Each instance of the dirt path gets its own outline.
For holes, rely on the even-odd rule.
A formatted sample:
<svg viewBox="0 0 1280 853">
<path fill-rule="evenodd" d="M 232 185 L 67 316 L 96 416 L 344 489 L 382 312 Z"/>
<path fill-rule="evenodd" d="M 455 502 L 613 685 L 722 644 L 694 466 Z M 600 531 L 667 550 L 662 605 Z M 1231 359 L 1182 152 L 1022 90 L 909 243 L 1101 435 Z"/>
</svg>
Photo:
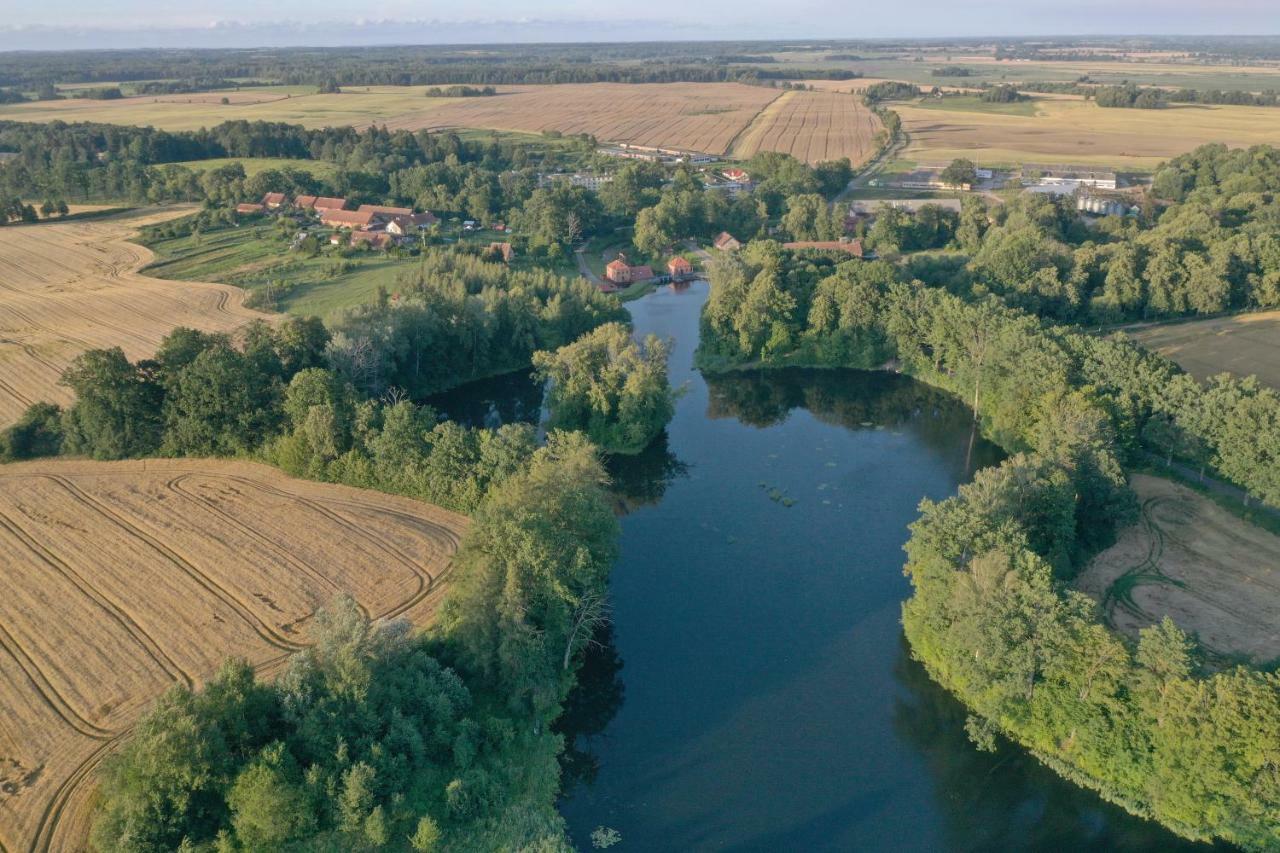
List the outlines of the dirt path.
<svg viewBox="0 0 1280 853">
<path fill-rule="evenodd" d="M 1214 655 L 1244 657 L 1260 663 L 1280 658 L 1280 538 L 1235 516 L 1186 486 L 1158 477 L 1136 473 L 1131 482 L 1141 501 L 1140 522 L 1121 532 L 1115 545 L 1097 556 L 1077 578 L 1076 586 L 1100 602 L 1111 626 L 1134 637 L 1140 629 L 1169 615 L 1183 630 L 1196 634 L 1205 650 Z"/>
</svg>

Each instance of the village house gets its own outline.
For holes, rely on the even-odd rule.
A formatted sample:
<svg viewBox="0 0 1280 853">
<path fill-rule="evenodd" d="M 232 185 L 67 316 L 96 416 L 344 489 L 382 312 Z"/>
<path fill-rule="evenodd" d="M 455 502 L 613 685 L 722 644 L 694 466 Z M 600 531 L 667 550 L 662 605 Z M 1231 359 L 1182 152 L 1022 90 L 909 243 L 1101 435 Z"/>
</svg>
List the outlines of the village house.
<svg viewBox="0 0 1280 853">
<path fill-rule="evenodd" d="M 347 202 L 345 198 L 325 197 L 320 197 L 308 195 L 298 195 L 294 201 L 294 206 L 302 210 L 312 210 L 319 212 L 334 210 L 342 210 L 346 208 Z"/>
<path fill-rule="evenodd" d="M 688 260 L 681 256 L 676 256 L 667 262 L 667 270 L 672 279 L 679 280 L 692 275 L 693 271 L 693 266 Z"/>
<path fill-rule="evenodd" d="M 438 222 L 437 218 L 428 212 L 419 214 L 401 215 L 393 217 L 385 227 L 388 232 L 397 236 L 407 236 L 424 229 Z"/>
<path fill-rule="evenodd" d="M 862 258 L 864 254 L 862 242 L 858 239 L 851 240 L 823 241 L 796 241 L 784 243 L 783 247 L 791 250 L 810 249 L 836 251 L 843 252 L 857 258 Z"/>
<path fill-rule="evenodd" d="M 265 212 L 265 208 L 262 204 L 254 203 L 241 203 L 236 206 L 235 213 L 243 215 L 250 215 L 261 214 Z"/>
<path fill-rule="evenodd" d="M 263 197 L 261 204 L 266 208 L 272 210 L 276 210 L 286 205 L 286 197 L 284 193 L 280 192 L 268 192 Z"/>
<path fill-rule="evenodd" d="M 620 255 L 606 266 L 605 277 L 609 282 L 616 284 L 629 284 L 655 278 L 651 267 L 647 265 L 630 265 L 624 255 Z"/>
<path fill-rule="evenodd" d="M 727 232 L 722 232 L 716 236 L 713 242 L 714 248 L 721 251 L 734 251 L 741 248 L 741 242 Z"/>
</svg>

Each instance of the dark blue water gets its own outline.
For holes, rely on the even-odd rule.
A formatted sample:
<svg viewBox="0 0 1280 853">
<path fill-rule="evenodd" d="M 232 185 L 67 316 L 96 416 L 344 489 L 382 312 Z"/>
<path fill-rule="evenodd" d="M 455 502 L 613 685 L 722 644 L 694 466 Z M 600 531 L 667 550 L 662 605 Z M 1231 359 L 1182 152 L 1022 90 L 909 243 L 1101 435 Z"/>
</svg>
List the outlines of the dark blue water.
<svg viewBox="0 0 1280 853">
<path fill-rule="evenodd" d="M 966 713 L 911 660 L 899 624 L 900 604 L 910 595 L 901 549 L 921 498 L 945 499 L 978 468 L 998 462 L 1000 451 L 973 434 L 971 416 L 958 402 L 902 376 L 850 371 L 772 371 L 706 379 L 691 368 L 705 283 L 678 292 L 667 287 L 630 305 L 637 333 L 674 338 L 671 380 L 687 389 L 664 439 L 640 457 L 611 462 L 623 530 L 621 559 L 611 575 L 614 626 L 588 660 L 561 726 L 568 738 L 562 810 L 577 846 L 588 850 L 595 826 L 614 827 L 623 837 L 616 850 L 1170 850 L 1179 841 L 1154 824 L 1139 820 L 1060 779 L 1007 743 L 995 754 L 978 753 L 962 731 Z M 452 416 L 487 423 L 538 416 L 541 391 L 523 375 L 482 383 L 432 402 Z"/>
</svg>

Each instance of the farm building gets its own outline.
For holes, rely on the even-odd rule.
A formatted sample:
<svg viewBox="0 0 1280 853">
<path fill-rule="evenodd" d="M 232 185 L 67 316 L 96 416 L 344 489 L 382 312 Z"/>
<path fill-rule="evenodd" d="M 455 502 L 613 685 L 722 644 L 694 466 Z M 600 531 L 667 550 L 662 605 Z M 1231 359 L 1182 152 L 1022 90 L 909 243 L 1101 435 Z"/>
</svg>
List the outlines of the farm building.
<svg viewBox="0 0 1280 853">
<path fill-rule="evenodd" d="M 1117 188 L 1117 177 L 1114 172 L 1096 171 L 1087 168 L 1057 167 L 1042 168 L 1028 167 L 1024 169 L 1024 184 L 1049 188 L 1062 188 L 1069 193 L 1080 187 L 1113 190 Z"/>
<path fill-rule="evenodd" d="M 237 214 L 248 215 L 260 214 L 265 212 L 265 208 L 262 204 L 254 203 L 241 203 L 236 206 L 235 211 Z"/>
<path fill-rule="evenodd" d="M 313 210 L 320 212 L 331 210 L 344 210 L 347 204 L 346 198 L 320 197 L 308 195 L 300 195 L 295 198 L 294 206 L 303 210 Z"/>
<path fill-rule="evenodd" d="M 1078 211 L 1101 216 L 1124 216 L 1130 213 L 1130 207 L 1126 205 L 1120 200 L 1086 195 L 1082 195 L 1078 197 L 1076 206 Z"/>
<path fill-rule="evenodd" d="M 727 232 L 722 232 L 713 240 L 713 245 L 717 250 L 726 251 L 733 251 L 741 248 L 741 242 Z"/>
<path fill-rule="evenodd" d="M 414 212 L 411 208 L 377 205 L 363 204 L 356 210 L 359 212 L 371 212 L 384 218 L 388 218 L 399 216 L 412 216 Z"/>
<path fill-rule="evenodd" d="M 852 240 L 822 241 L 797 241 L 784 243 L 782 247 L 793 250 L 808 249 L 839 251 L 860 259 L 865 255 L 861 240 L 854 239 Z"/>
<path fill-rule="evenodd" d="M 688 260 L 681 256 L 677 256 L 668 261 L 667 267 L 668 274 L 674 279 L 680 279 L 692 275 L 693 271 L 693 266 Z"/>
<path fill-rule="evenodd" d="M 367 229 L 379 221 L 377 215 L 368 211 L 327 210 L 321 213 L 320 221 L 322 225 L 337 228 L 356 228 Z"/>
<path fill-rule="evenodd" d="M 539 187 L 549 187 L 558 182 L 567 182 L 572 186 L 585 188 L 594 191 L 601 189 L 604 185 L 613 181 L 614 176 L 610 174 L 580 173 L 551 173 L 539 175 L 538 181 Z"/>
<path fill-rule="evenodd" d="M 617 257 L 606 266 L 606 280 L 616 284 L 628 284 L 648 280 L 655 277 L 651 267 L 647 265 L 630 265 L 623 254 Z"/>
<path fill-rule="evenodd" d="M 282 207 L 287 203 L 285 194 L 280 192 L 268 192 L 263 197 L 261 204 L 266 208 L 272 210 L 276 210 Z"/>
</svg>

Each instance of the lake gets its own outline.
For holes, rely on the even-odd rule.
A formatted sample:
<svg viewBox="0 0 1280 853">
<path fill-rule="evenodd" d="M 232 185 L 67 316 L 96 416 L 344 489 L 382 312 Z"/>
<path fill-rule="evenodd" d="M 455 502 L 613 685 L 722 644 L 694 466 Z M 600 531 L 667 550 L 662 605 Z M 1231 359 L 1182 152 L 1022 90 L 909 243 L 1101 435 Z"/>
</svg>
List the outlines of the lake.
<svg viewBox="0 0 1280 853">
<path fill-rule="evenodd" d="M 590 833 L 600 825 L 621 833 L 616 850 L 1171 850 L 1194 847 L 1066 782 L 1005 741 L 994 754 L 977 751 L 964 732 L 965 711 L 912 661 L 899 622 L 901 604 L 910 594 L 902 549 L 921 498 L 944 499 L 979 468 L 999 462 L 1001 451 L 974 434 L 971 414 L 960 402 L 906 377 L 888 373 L 786 369 L 705 378 L 692 367 L 706 283 L 666 288 L 629 304 L 637 332 L 675 339 L 670 379 L 685 390 L 664 439 L 637 457 L 610 460 L 622 526 L 621 557 L 611 576 L 613 629 L 589 655 L 560 727 L 569 741 L 561 808 L 578 848 L 591 850 Z M 430 401 L 450 416 L 480 425 L 539 418 L 542 390 L 524 373 L 474 384 Z"/>
</svg>

